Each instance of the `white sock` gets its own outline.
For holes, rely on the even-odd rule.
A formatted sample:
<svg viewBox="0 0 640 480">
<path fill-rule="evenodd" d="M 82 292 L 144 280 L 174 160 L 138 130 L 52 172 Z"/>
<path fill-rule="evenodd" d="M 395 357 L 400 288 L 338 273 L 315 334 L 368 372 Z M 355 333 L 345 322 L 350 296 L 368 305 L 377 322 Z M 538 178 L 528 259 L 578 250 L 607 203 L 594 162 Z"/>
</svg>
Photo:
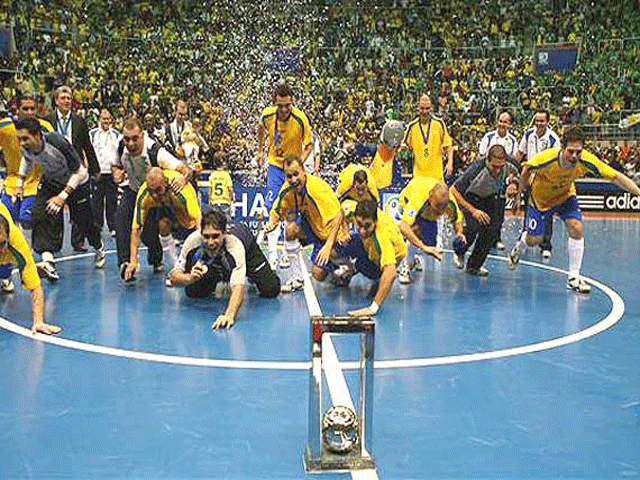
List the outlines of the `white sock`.
<svg viewBox="0 0 640 480">
<path fill-rule="evenodd" d="M 164 236 L 160 235 L 160 242 L 163 250 L 166 250 L 167 261 L 167 271 L 172 268 L 175 263 L 177 259 L 176 250 L 175 239 L 170 235 Z"/>
<path fill-rule="evenodd" d="M 288 256 L 290 261 L 291 274 L 291 278 L 298 278 L 302 279 L 301 267 L 300 262 L 300 258 L 299 254 L 301 247 L 299 240 L 295 239 L 296 240 L 285 241 L 285 252 Z"/>
<path fill-rule="evenodd" d="M 54 257 L 52 253 L 48 251 L 41 253 L 42 262 L 48 262 L 53 263 L 54 261 Z"/>
<path fill-rule="evenodd" d="M 415 255 L 417 250 L 415 246 L 410 242 L 407 242 L 407 253 L 405 258 L 406 260 L 406 266 L 408 270 L 410 268 L 409 267 L 413 265 L 415 259 L 414 258 Z"/>
<path fill-rule="evenodd" d="M 271 232 L 267 234 L 268 246 L 269 259 L 273 258 L 277 258 L 277 246 L 280 234 L 281 228 L 280 222 L 278 226 Z"/>
<path fill-rule="evenodd" d="M 569 237 L 568 240 L 569 271 L 569 276 L 579 276 L 579 274 L 582 262 L 584 250 L 584 238 L 577 240 Z"/>
<path fill-rule="evenodd" d="M 522 234 L 518 244 L 519 249 L 521 253 L 525 252 L 528 246 L 527 242 L 526 241 L 528 235 L 526 230 Z"/>
</svg>

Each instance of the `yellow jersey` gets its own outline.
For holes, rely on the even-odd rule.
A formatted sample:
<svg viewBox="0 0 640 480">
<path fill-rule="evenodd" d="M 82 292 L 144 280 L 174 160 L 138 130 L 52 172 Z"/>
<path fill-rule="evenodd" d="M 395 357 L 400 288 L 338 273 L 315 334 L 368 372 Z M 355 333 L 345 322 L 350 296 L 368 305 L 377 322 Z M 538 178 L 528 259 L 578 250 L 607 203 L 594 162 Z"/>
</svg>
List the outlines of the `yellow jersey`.
<svg viewBox="0 0 640 480">
<path fill-rule="evenodd" d="M 353 191 L 351 191 L 354 181 L 354 174 L 358 171 L 364 171 L 367 175 L 368 190 L 371 198 L 379 202 L 380 200 L 376 183 L 370 169 L 360 164 L 349 164 L 339 175 L 337 190 L 338 197 L 341 202 L 348 199 L 357 200 Z"/>
<path fill-rule="evenodd" d="M 431 191 L 440 180 L 428 177 L 414 177 L 405 187 L 400 193 L 399 204 L 402 214 L 402 219 L 409 225 L 413 225 L 418 216 L 426 220 L 435 220 L 439 217 L 432 211 L 429 199 Z M 452 224 L 462 223 L 464 217 L 450 188 L 449 190 L 449 202 L 444 214 L 449 218 Z"/>
<path fill-rule="evenodd" d="M 14 122 L 11 118 L 7 117 L 0 120 L 0 146 L 2 149 L 7 174 L 4 184 L 4 189 L 7 194 L 12 196 L 16 194 L 18 181 L 18 173 L 22 157 Z M 43 169 L 42 165 L 36 165 L 28 174 L 24 181 L 23 188 L 23 192 L 24 196 L 35 196 Z M 50 123 L 45 120 L 39 119 L 42 133 L 52 132 L 53 128 Z"/>
<path fill-rule="evenodd" d="M 230 205 L 233 188 L 232 180 L 227 170 L 213 170 L 209 177 L 209 205 Z"/>
<path fill-rule="evenodd" d="M 328 183 L 313 174 L 306 174 L 306 183 L 301 194 L 287 182 L 284 183 L 271 210 L 270 217 L 278 219 L 289 219 L 290 214 L 297 215 L 306 218 L 314 234 L 322 241 L 326 241 L 330 232 L 329 222 L 341 213 L 341 207 L 336 194 Z M 336 237 L 338 241 L 348 241 L 349 235 L 346 226 L 343 222 Z"/>
<path fill-rule="evenodd" d="M 370 260 L 378 265 L 381 269 L 385 266 L 390 265 L 398 265 L 406 255 L 407 251 L 407 247 L 403 237 L 397 224 L 393 221 L 389 215 L 378 209 L 377 216 L 377 223 L 373 234 L 369 237 L 362 240 L 364 248 Z"/>
<path fill-rule="evenodd" d="M 9 212 L 4 204 L 0 203 L 0 215 L 6 219 L 9 224 L 9 240 L 7 250 L 0 254 L 0 265 L 16 265 L 21 275 L 21 281 L 24 289 L 31 290 L 38 288 L 41 284 L 34 259 L 30 249 L 20 229 L 15 225 Z"/>
<path fill-rule="evenodd" d="M 294 106 L 291 113 L 286 121 L 279 121 L 276 114 L 277 110 L 277 106 L 272 106 L 264 109 L 262 113 L 260 123 L 265 128 L 268 138 L 268 163 L 283 169 L 284 157 L 291 154 L 301 158 L 303 149 L 307 146 L 312 144 L 313 140 L 309 122 L 305 114 Z"/>
<path fill-rule="evenodd" d="M 393 162 L 395 155 L 395 150 L 389 148 L 382 144 L 379 144 L 375 155 L 369 167 L 374 179 L 375 183 L 378 188 L 386 188 L 391 185 L 393 176 Z"/>
<path fill-rule="evenodd" d="M 431 117 L 427 125 L 422 125 L 419 117 L 410 122 L 406 131 L 404 141 L 412 150 L 414 157 L 413 177 L 431 177 L 439 180 L 443 180 L 443 149 L 452 145 L 452 140 L 443 121 L 436 117 Z"/>
<path fill-rule="evenodd" d="M 167 183 L 165 197 L 160 202 L 152 197 L 145 181 L 139 189 L 136 199 L 136 203 L 132 225 L 133 229 L 140 229 L 144 224 L 145 218 L 151 209 L 162 206 L 167 207 L 172 211 L 176 219 L 181 226 L 188 229 L 194 229 L 199 227 L 201 217 L 201 213 L 196 192 L 191 184 L 187 183 L 179 193 L 175 193 Z M 170 180 L 180 174 L 178 172 L 170 170 L 164 170 L 163 172 L 166 179 Z"/>
<path fill-rule="evenodd" d="M 531 186 L 530 201 L 535 208 L 541 211 L 546 211 L 565 202 L 569 198 L 576 195 L 575 179 L 590 173 L 607 180 L 613 180 L 617 173 L 614 169 L 607 165 L 590 152 L 583 150 L 580 158 L 574 168 L 563 168 L 557 159 L 562 147 L 555 147 L 541 152 L 530 160 L 523 163 L 534 173 Z"/>
</svg>

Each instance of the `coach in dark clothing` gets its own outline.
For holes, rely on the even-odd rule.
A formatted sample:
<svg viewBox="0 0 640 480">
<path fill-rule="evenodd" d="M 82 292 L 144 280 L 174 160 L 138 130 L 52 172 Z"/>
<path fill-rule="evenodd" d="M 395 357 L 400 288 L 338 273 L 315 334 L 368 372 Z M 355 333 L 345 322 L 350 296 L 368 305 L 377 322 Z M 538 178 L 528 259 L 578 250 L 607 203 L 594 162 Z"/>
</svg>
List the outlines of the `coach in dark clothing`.
<svg viewBox="0 0 640 480">
<path fill-rule="evenodd" d="M 54 127 L 55 131 L 64 137 L 76 150 L 82 162 L 88 170 L 90 178 L 95 178 L 99 177 L 100 171 L 100 166 L 92 144 L 90 139 L 88 126 L 83 118 L 76 114 L 71 112 L 73 99 L 71 87 L 65 86 L 60 86 L 55 91 L 54 98 L 56 106 L 54 113 L 46 118 Z M 76 223 L 72 220 L 71 242 L 73 249 L 77 251 L 86 251 L 84 244 L 84 236 L 77 227 Z M 87 179 L 87 183 L 91 180 Z"/>
<path fill-rule="evenodd" d="M 483 276 L 488 275 L 488 271 L 483 265 L 492 247 L 499 238 L 504 212 L 505 196 L 511 197 L 517 194 L 519 170 L 513 161 L 509 159 L 503 146 L 495 145 L 490 148 L 486 159 L 481 159 L 472 164 L 452 186 L 452 191 L 459 205 L 463 209 L 465 217 L 465 225 L 464 230 L 466 241 L 465 251 L 475 242 L 475 246 L 467 262 L 466 270 L 469 274 Z M 464 268 L 464 252 L 456 254 L 455 263 L 458 268 Z"/>
<path fill-rule="evenodd" d="M 229 302 L 225 312 L 218 316 L 211 328 L 215 329 L 222 327 L 230 328 L 234 324 L 236 315 L 244 297 L 244 288 L 247 278 L 256 285 L 262 297 L 275 298 L 280 292 L 280 279 L 272 270 L 250 229 L 245 224 L 235 223 L 228 224 L 225 213 L 215 210 L 203 215 L 200 230 L 193 233 L 186 239 L 178 260 L 170 276 L 173 286 L 186 286 L 185 291 L 188 297 L 204 297 L 212 294 L 215 290 L 218 282 L 228 282 L 231 290 Z"/>
<path fill-rule="evenodd" d="M 93 221 L 89 199 L 89 184 L 85 181 L 88 176 L 87 170 L 82 164 L 76 151 L 62 136 L 54 132 L 43 135 L 40 131 L 40 124 L 36 118 L 28 118 L 17 121 L 15 126 L 23 155 L 18 175 L 24 178 L 37 164 L 42 167 L 43 171 L 32 213 L 33 233 L 33 249 L 42 256 L 41 272 L 51 280 L 59 279 L 53 263 L 53 254 L 62 248 L 63 229 L 62 216 L 64 205 L 68 205 L 71 218 L 78 226 L 82 234 L 87 236 L 90 243 L 96 250 L 96 268 L 103 268 L 105 261 L 105 255 L 99 230 Z"/>
</svg>

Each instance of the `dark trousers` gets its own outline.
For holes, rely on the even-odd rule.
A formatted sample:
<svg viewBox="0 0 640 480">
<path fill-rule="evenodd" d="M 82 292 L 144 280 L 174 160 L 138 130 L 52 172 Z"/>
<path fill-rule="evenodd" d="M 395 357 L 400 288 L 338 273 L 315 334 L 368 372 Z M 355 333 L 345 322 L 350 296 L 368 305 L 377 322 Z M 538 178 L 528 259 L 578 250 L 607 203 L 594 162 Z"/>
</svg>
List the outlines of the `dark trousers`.
<svg viewBox="0 0 640 480">
<path fill-rule="evenodd" d="M 130 261 L 130 247 L 132 224 L 134 214 L 136 199 L 136 193 L 128 187 L 122 189 L 116 213 L 116 241 L 118 265 Z M 163 253 L 159 238 L 157 221 L 153 221 L 152 216 L 148 215 L 142 228 L 141 239 L 144 244 L 148 247 L 147 260 L 150 265 L 158 265 L 162 263 Z"/>
<path fill-rule="evenodd" d="M 465 226 L 464 230 L 466 241 L 466 251 L 475 243 L 473 250 L 467 261 L 467 269 L 472 270 L 477 270 L 483 265 L 491 249 L 499 237 L 504 214 L 504 199 L 496 195 L 484 198 L 475 197 L 465 198 L 474 207 L 483 211 L 491 217 L 489 225 L 483 225 L 471 215 L 471 213 L 465 210 Z"/>
<path fill-rule="evenodd" d="M 33 218 L 33 250 L 40 254 L 47 251 L 56 252 L 62 249 L 64 227 L 62 210 L 55 216 L 46 212 L 46 202 L 51 198 L 59 194 L 62 189 L 58 186 L 54 186 L 43 180 L 39 185 L 32 214 Z M 97 249 L 102 248 L 102 242 L 99 229 L 95 226 L 91 209 L 89 183 L 82 185 L 68 197 L 66 203 L 69 209 L 71 219 L 76 225 L 82 235 L 87 237 L 91 246 Z"/>
<path fill-rule="evenodd" d="M 246 259 L 247 263 L 246 270 L 248 279 L 257 286 L 260 296 L 268 298 L 275 298 L 280 292 L 281 283 L 279 277 L 274 273 L 260 248 L 254 243 L 246 253 Z M 220 269 L 210 265 L 205 275 L 201 279 L 194 283 L 185 287 L 185 292 L 187 296 L 192 298 L 203 297 L 210 295 L 215 291 L 217 283 L 221 281 L 228 281 L 230 272 L 224 272 Z M 189 272 L 195 263 L 192 256 L 186 263 L 186 271 Z"/>
<path fill-rule="evenodd" d="M 109 231 L 116 230 L 117 190 L 117 186 L 114 182 L 112 174 L 102 174 L 98 180 L 91 180 L 92 205 L 95 223 L 100 229 L 103 227 L 105 215 L 106 217 L 106 223 Z"/>
</svg>

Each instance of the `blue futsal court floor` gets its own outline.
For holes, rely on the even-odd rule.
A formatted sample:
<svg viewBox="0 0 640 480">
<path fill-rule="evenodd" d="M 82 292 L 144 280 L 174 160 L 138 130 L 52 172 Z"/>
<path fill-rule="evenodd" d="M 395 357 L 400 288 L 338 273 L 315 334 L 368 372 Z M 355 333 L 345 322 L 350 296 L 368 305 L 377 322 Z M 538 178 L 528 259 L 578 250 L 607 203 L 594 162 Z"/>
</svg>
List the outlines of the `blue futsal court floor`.
<svg viewBox="0 0 640 480">
<path fill-rule="evenodd" d="M 640 219 L 585 219 L 586 250 L 582 273 L 595 283 L 589 296 L 566 291 L 566 236 L 563 225 L 556 221 L 553 259 L 543 264 L 537 251 L 529 251 L 516 271 L 509 271 L 504 251 L 488 259 L 489 278 L 476 278 L 455 269 L 449 252 L 440 264 L 427 257 L 412 286 L 395 285 L 376 318 L 376 364 L 374 394 L 373 447 L 377 478 L 635 478 L 640 476 L 640 305 L 638 263 L 640 248 Z M 65 327 L 59 337 L 30 336 L 29 296 L 24 290 L 0 298 L 0 478 L 158 478 L 289 479 L 306 478 L 301 459 L 307 436 L 309 364 L 309 309 L 303 292 L 262 301 L 251 288 L 232 330 L 214 332 L 209 328 L 227 299 L 190 300 L 179 289 L 163 287 L 163 278 L 144 265 L 134 286 L 123 286 L 116 272 L 115 255 L 110 253 L 105 271 L 94 270 L 93 255 L 71 257 L 57 263 L 62 280 L 45 286 L 47 320 Z M 368 283 L 356 277 L 348 290 L 313 283 L 322 313 L 329 316 L 369 304 Z M 349 385 L 354 385 L 356 349 L 347 337 L 334 339 Z M 503 240 L 511 245 L 522 219 L 507 219 Z M 365 478 L 346 473 L 317 476 L 329 479 Z"/>
</svg>

